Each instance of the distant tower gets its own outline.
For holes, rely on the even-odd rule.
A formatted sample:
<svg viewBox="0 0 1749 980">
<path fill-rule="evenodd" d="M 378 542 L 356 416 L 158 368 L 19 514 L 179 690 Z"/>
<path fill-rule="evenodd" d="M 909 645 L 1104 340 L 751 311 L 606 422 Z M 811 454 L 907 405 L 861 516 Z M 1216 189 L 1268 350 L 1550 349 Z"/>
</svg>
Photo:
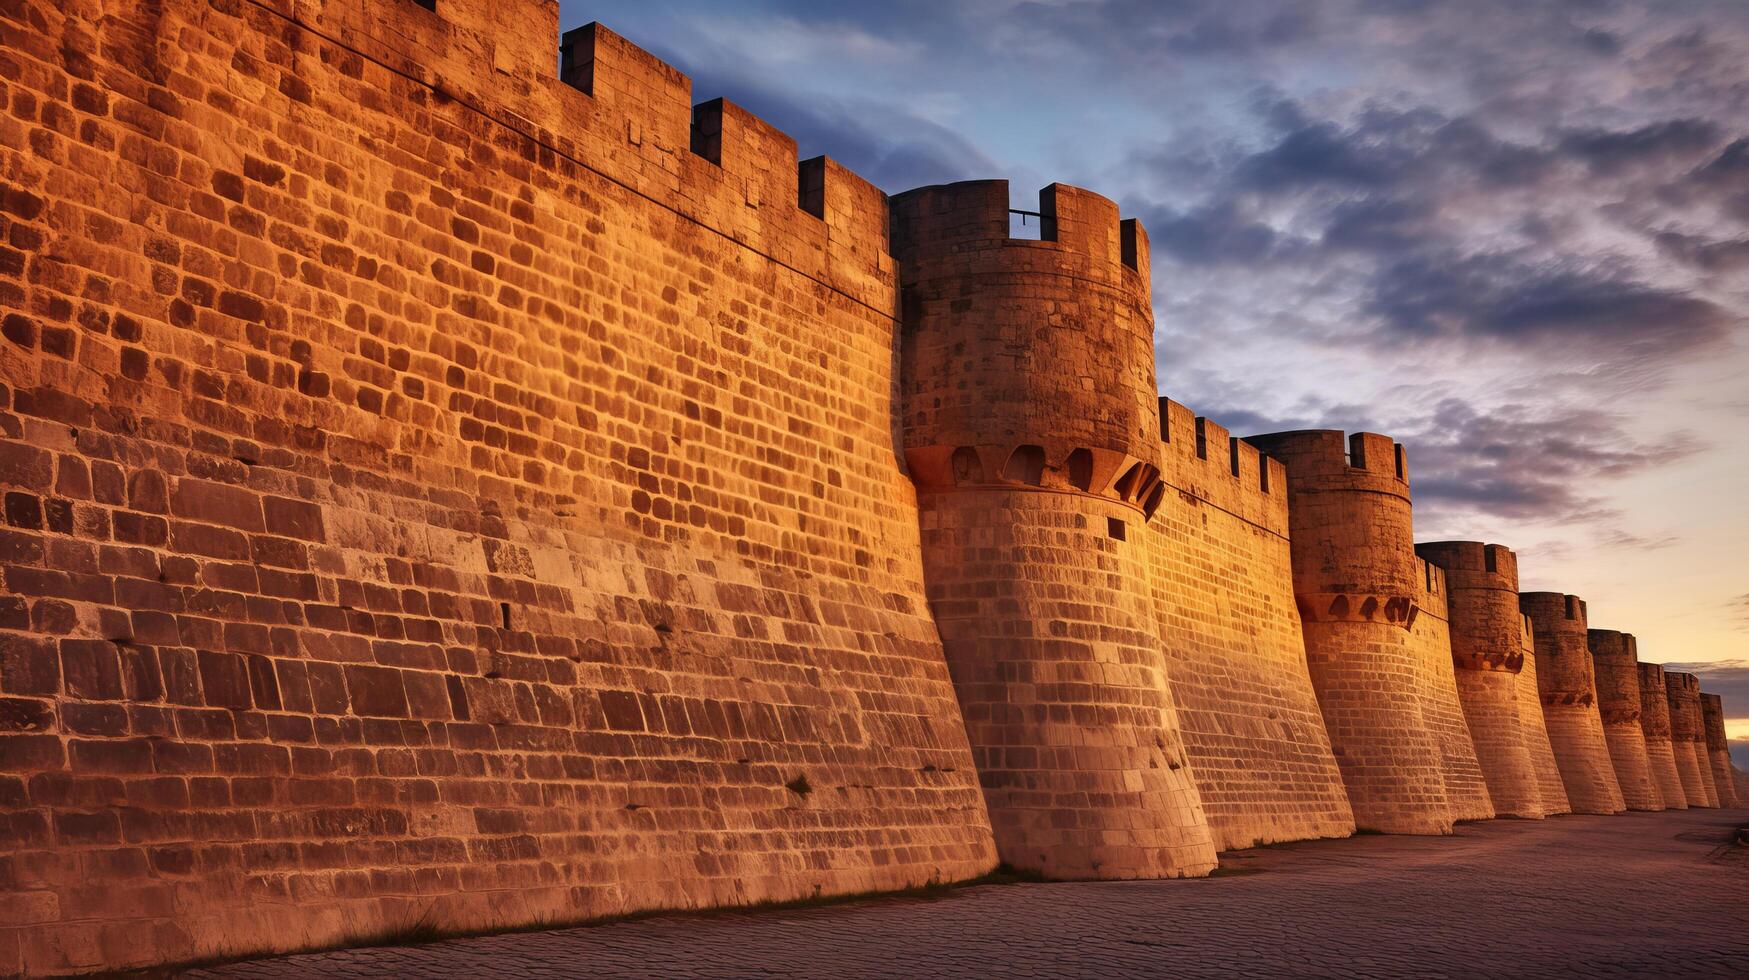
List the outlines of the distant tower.
<svg viewBox="0 0 1749 980">
<path fill-rule="evenodd" d="M 1537 781 L 1538 791 L 1544 814 L 1549 815 L 1570 813 L 1572 809 L 1549 736 L 1538 683 L 1533 625 L 1529 617 L 1521 615 L 1523 666 L 1515 685 L 1519 701 L 1521 723 Z"/>
<path fill-rule="evenodd" d="M 893 240 L 903 285 L 901 368 L 904 456 L 919 493 L 927 590 L 967 725 L 1002 860 L 1064 878 L 1144 878 L 1204 874 L 1216 866 L 1212 840 L 1188 766 L 1168 688 L 1139 532 L 1166 491 L 1159 478 L 1160 437 L 1145 234 L 1103 197 L 1056 183 L 1040 193 L 1041 241 L 1011 238 L 1007 182 L 978 181 L 922 188 L 892 198 Z"/>
<path fill-rule="evenodd" d="M 1641 722 L 1642 702 L 1640 695 L 1636 640 L 1633 635 L 1611 630 L 1590 629 L 1588 633 L 1588 646 L 1592 656 L 1600 717 L 1616 777 L 1626 806 L 1633 810 L 1661 810 L 1665 808 L 1663 796 L 1651 769 Z"/>
<path fill-rule="evenodd" d="M 1641 724 L 1650 768 L 1667 809 L 1686 809 L 1689 804 L 1672 746 L 1672 726 L 1664 668 L 1658 664 L 1639 662 L 1638 667 L 1641 702 Z"/>
<path fill-rule="evenodd" d="M 1545 812 L 1520 711 L 1516 682 L 1524 664 L 1523 618 L 1518 606 L 1518 575 L 1514 552 L 1500 545 L 1449 541 L 1416 545 L 1416 553 L 1446 571 L 1452 655 L 1459 697 L 1495 810 L 1501 815 L 1541 818 Z M 1540 708 L 1532 721 L 1541 726 Z"/>
<path fill-rule="evenodd" d="M 1284 463 L 1288 479 L 1291 548 L 1296 595 L 1306 642 L 1309 670 L 1359 828 L 1395 833 L 1448 834 L 1453 818 L 1443 782 L 1441 748 L 1422 715 L 1422 670 L 1409 641 L 1424 567 L 1414 554 L 1409 491 L 1401 449 L 1385 436 L 1359 432 L 1347 441 L 1339 430 L 1313 430 L 1253 436 L 1246 440 Z"/>
<path fill-rule="evenodd" d="M 1690 807 L 1714 807 L 1718 806 L 1716 790 L 1710 777 L 1710 758 L 1706 751 L 1703 713 L 1700 706 L 1698 678 L 1693 674 L 1665 670 L 1665 675 L 1672 730 L 1672 747 L 1679 775 Z"/>
<path fill-rule="evenodd" d="M 1595 675 L 1587 641 L 1586 604 L 1576 596 L 1547 592 L 1521 593 L 1520 605 L 1533 624 L 1539 688 L 1547 728 L 1573 813 L 1611 814 L 1626 809 L 1615 775 L 1597 704 Z"/>
<path fill-rule="evenodd" d="M 1703 692 L 1700 696 L 1703 718 L 1703 724 L 1711 771 L 1720 806 L 1735 808 L 1742 805 L 1736 790 L 1735 773 L 1729 757 L 1729 746 L 1725 728 L 1721 696 Z"/>
</svg>

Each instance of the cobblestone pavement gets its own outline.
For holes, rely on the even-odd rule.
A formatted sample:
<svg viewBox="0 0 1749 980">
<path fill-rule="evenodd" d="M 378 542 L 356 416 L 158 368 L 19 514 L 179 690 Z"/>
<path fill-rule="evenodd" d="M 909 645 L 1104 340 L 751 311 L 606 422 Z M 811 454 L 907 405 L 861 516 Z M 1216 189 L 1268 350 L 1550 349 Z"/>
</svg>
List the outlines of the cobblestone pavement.
<svg viewBox="0 0 1749 980">
<path fill-rule="evenodd" d="M 412 947 L 360 949 L 246 962 L 184 974 L 205 978 L 368 977 L 1143 977 L 1749 977 L 1749 848 L 1726 843 L 1749 811 L 1692 810 L 1463 825 L 1446 839 L 1374 836 L 1287 845 L 1223 855 L 1227 873 L 1205 880 L 994 885 L 955 890 L 938 899 L 888 899 L 784 911 L 670 916 L 608 925 L 457 940 Z"/>
</svg>

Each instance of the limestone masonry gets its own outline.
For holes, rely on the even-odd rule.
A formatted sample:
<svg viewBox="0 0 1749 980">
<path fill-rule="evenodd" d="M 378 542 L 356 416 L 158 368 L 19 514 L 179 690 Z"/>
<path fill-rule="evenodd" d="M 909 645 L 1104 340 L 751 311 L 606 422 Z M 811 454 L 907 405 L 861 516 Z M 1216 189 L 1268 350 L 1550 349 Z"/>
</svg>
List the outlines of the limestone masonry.
<svg viewBox="0 0 1749 980">
<path fill-rule="evenodd" d="M 551 1 L 27 0 L 0 7 L 0 836 L 0 972 L 73 973 L 350 942 L 421 924 L 457 932 L 903 888 L 1014 867 L 1069 879 L 1206 875 L 1222 850 L 1366 830 L 1443 834 L 1458 820 L 1737 803 L 1718 699 L 1638 658 L 1631 634 L 1591 630 L 1575 596 L 1518 592 L 1517 558 L 1495 543 L 1414 543 L 1408 453 L 1385 435 L 1312 430 L 1241 438 L 1157 394 L 1147 232 L 1104 197 L 1056 183 L 1038 194 L 1039 240 L 1010 238 L 1010 189 L 1000 180 L 921 188 L 891 197 L 723 99 L 694 103 L 690 79 L 597 24 L 559 35 Z"/>
</svg>

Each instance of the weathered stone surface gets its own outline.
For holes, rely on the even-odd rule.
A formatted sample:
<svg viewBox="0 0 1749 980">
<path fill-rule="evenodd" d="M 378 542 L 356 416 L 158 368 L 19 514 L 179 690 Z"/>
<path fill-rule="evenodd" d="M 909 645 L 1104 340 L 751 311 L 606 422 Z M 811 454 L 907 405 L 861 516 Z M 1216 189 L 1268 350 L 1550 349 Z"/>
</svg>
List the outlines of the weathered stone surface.
<svg viewBox="0 0 1749 980">
<path fill-rule="evenodd" d="M 1517 603 L 1518 581 L 1516 556 L 1507 548 L 1475 542 L 1418 543 L 1416 553 L 1441 569 L 1446 581 L 1452 655 L 1458 696 L 1492 804 L 1499 814 L 1536 819 L 1548 813 L 1542 801 L 1526 727 L 1544 728 L 1540 708 L 1529 718 L 1521 718 L 1517 683 L 1525 662 L 1522 616 Z"/>
<path fill-rule="evenodd" d="M 1454 817 L 1445 784 L 1445 758 L 1426 709 L 1429 648 L 1412 638 L 1418 598 L 1425 589 L 1425 564 L 1414 556 L 1408 481 L 1400 448 L 1383 436 L 1360 432 L 1347 440 L 1337 431 L 1307 431 L 1258 436 L 1246 440 L 1283 463 L 1287 477 L 1295 591 L 1302 620 L 1311 677 L 1358 827 L 1390 833 L 1449 833 Z M 1449 664 L 1449 646 L 1439 655 Z"/>
<path fill-rule="evenodd" d="M 0 8 L 0 849 L 0 973 L 83 971 L 339 942 L 421 921 L 452 931 L 889 889 L 980 875 L 1000 859 L 1060 877 L 1139 878 L 1206 874 L 1218 849 L 1374 830 L 1443 834 L 1455 819 L 1564 810 L 1605 793 L 1570 762 L 1609 755 L 1565 626 L 1532 640 L 1495 605 L 1477 620 L 1457 576 L 1414 555 L 1403 454 L 1384 436 L 1309 431 L 1243 440 L 1157 395 L 1147 232 L 1100 195 L 1058 184 L 1040 193 L 1040 240 L 1011 239 L 1005 182 L 968 182 L 888 197 L 730 102 L 693 102 L 690 79 L 597 24 L 558 36 L 552 0 L 343 3 L 27 0 Z M 1691 677 L 1657 693 L 1678 793 L 1727 800 Z"/>
<path fill-rule="evenodd" d="M 1281 465 L 1211 420 L 1199 418 L 1183 406 L 1161 398 L 1163 501 L 1146 527 L 1155 606 L 1170 662 L 1171 686 L 1190 763 L 1217 846 L 1224 849 L 1289 840 L 1346 835 L 1354 830 L 1354 819 L 1312 686 L 1293 590 L 1285 472 Z"/>
<path fill-rule="evenodd" d="M 903 283 L 902 418 L 905 457 L 919 490 L 926 579 L 1003 861 L 1058 878 L 1133 878 L 1205 874 L 1215 866 L 1215 851 L 1167 687 L 1167 660 L 1150 598 L 1145 528 L 1165 493 L 1157 464 L 1160 448 L 1145 241 L 1109 200 L 1059 183 L 1040 193 L 1045 235 L 1038 241 L 1011 239 L 1006 181 L 975 181 L 913 190 L 894 198 L 895 250 Z"/>
<path fill-rule="evenodd" d="M 1598 708 L 1617 781 L 1628 810 L 1660 810 L 1665 808 L 1662 792 L 1652 772 L 1640 717 L 1642 710 L 1636 640 L 1634 636 L 1616 631 L 1591 629 L 1588 638 L 1598 693 Z"/>
<path fill-rule="evenodd" d="M 1711 774 L 1711 761 L 1706 745 L 1706 732 L 1700 697 L 1698 678 L 1690 673 L 1666 671 L 1665 676 L 1670 718 L 1673 755 L 1688 804 L 1692 807 L 1718 807 L 1719 799 Z"/>
<path fill-rule="evenodd" d="M 332 942 L 399 922 L 409 907 L 460 928 L 901 887 L 980 874 L 997 861 L 976 772 L 925 595 L 915 496 L 894 444 L 894 276 L 881 193 L 827 161 L 799 168 L 789 138 L 724 104 L 717 160 L 690 152 L 687 80 L 602 29 L 570 37 L 567 50 L 594 65 L 593 93 L 551 78 L 557 13 L 550 2 L 329 4 L 117 3 L 17 3 L 0 12 L 0 154 L 9 204 L 0 231 L 39 242 L 0 283 L 0 455 L 6 518 L 0 640 L 0 770 L 10 831 L 0 878 L 33 912 L 0 924 L 0 973 L 125 967 L 233 951 Z M 799 174 L 812 174 L 813 212 L 800 207 Z"/>
<path fill-rule="evenodd" d="M 1589 652 L 1585 602 L 1576 596 L 1549 592 L 1534 592 L 1520 594 L 1521 608 L 1532 622 L 1538 684 L 1546 726 L 1572 812 L 1604 814 L 1622 812 L 1626 807 L 1615 773 L 1597 704 L 1597 691 L 1592 659 Z"/>
<path fill-rule="evenodd" d="M 1650 769 L 1666 808 L 1682 809 L 1690 805 L 1672 746 L 1672 728 L 1665 673 L 1662 665 L 1640 662 L 1638 666 L 1641 707 L 1640 721 Z"/>
<path fill-rule="evenodd" d="M 1737 790 L 1735 772 L 1730 759 L 1728 742 L 1724 721 L 1722 698 L 1718 695 L 1702 692 L 1700 696 L 1703 717 L 1704 737 L 1714 789 L 1721 807 L 1737 808 L 1743 805 Z"/>
</svg>

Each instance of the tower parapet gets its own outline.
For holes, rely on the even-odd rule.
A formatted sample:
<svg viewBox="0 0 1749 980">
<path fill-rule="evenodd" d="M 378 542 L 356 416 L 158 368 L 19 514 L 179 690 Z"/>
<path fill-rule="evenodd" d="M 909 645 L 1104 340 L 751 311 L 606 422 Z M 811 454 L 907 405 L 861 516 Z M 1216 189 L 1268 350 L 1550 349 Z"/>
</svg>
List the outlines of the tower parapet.
<svg viewBox="0 0 1749 980">
<path fill-rule="evenodd" d="M 1611 630 L 1589 629 L 1588 640 L 1598 694 L 1598 708 L 1616 777 L 1626 806 L 1633 810 L 1661 810 L 1665 808 L 1662 793 L 1652 772 L 1641 723 L 1642 701 L 1640 696 L 1637 645 L 1634 635 Z"/>
<path fill-rule="evenodd" d="M 1410 641 L 1425 567 L 1414 555 L 1408 479 L 1402 449 L 1386 436 L 1359 432 L 1349 439 L 1336 430 L 1308 430 L 1247 437 L 1249 443 L 1282 462 L 1286 472 L 1296 600 L 1305 637 L 1309 670 L 1359 827 L 1389 832 L 1435 834 L 1450 832 L 1453 817 L 1444 782 L 1441 750 L 1423 715 L 1423 672 Z"/>
<path fill-rule="evenodd" d="M 1041 241 L 1010 238 L 1007 182 L 975 181 L 918 189 L 892 198 L 894 245 L 902 277 L 901 434 L 906 461 L 919 493 L 927 591 L 945 646 L 1003 861 L 1063 878 L 1145 878 L 1207 873 L 1215 864 L 1215 851 L 1168 692 L 1165 654 L 1152 604 L 1143 531 L 1163 497 L 1145 234 L 1104 197 L 1057 183 L 1040 192 Z"/>
<path fill-rule="evenodd" d="M 1641 705 L 1640 722 L 1651 772 L 1667 809 L 1686 809 L 1689 803 L 1672 746 L 1672 726 L 1665 671 L 1660 664 L 1639 662 L 1637 667 Z"/>
<path fill-rule="evenodd" d="M 1704 719 L 1701 708 L 1698 678 L 1694 674 L 1665 670 L 1667 696 L 1670 713 L 1673 752 L 1689 807 L 1718 807 L 1717 793 L 1710 776 L 1710 758 L 1706 750 Z"/>
<path fill-rule="evenodd" d="M 919 488 L 932 491 L 961 487 L 1032 488 L 1097 496 L 1150 516 L 1164 494 L 1158 464 L 1160 440 L 1144 233 L 1136 220 L 1120 221 L 1116 205 L 1098 194 L 1056 183 L 1040 191 L 1041 240 L 1010 238 L 1007 180 L 983 180 L 919 188 L 892 198 L 894 253 L 904 271 L 901 369 L 904 403 L 901 424 L 906 461 Z"/>
<path fill-rule="evenodd" d="M 1703 719 L 1704 741 L 1708 753 L 1710 769 L 1720 806 L 1735 808 L 1742 805 L 1736 789 L 1735 771 L 1729 756 L 1729 744 L 1724 723 L 1721 695 L 1702 692 L 1700 698 Z"/>
<path fill-rule="evenodd" d="M 1520 593 L 1520 605 L 1533 624 L 1539 688 L 1547 729 L 1573 812 L 1607 814 L 1622 812 L 1626 807 L 1616 779 L 1598 708 L 1594 669 L 1587 642 L 1588 633 L 1586 604 L 1577 596 L 1551 592 Z"/>
<path fill-rule="evenodd" d="M 1505 547 L 1464 540 L 1417 544 L 1416 553 L 1444 570 L 1447 587 L 1452 659 L 1459 702 L 1464 712 L 1490 796 L 1498 814 L 1540 819 L 1545 812 L 1529 747 L 1528 722 L 1541 726 L 1540 707 L 1533 719 L 1521 718 L 1517 682 L 1525 661 L 1522 613 L 1517 606 L 1518 576 L 1515 554 Z"/>
</svg>

